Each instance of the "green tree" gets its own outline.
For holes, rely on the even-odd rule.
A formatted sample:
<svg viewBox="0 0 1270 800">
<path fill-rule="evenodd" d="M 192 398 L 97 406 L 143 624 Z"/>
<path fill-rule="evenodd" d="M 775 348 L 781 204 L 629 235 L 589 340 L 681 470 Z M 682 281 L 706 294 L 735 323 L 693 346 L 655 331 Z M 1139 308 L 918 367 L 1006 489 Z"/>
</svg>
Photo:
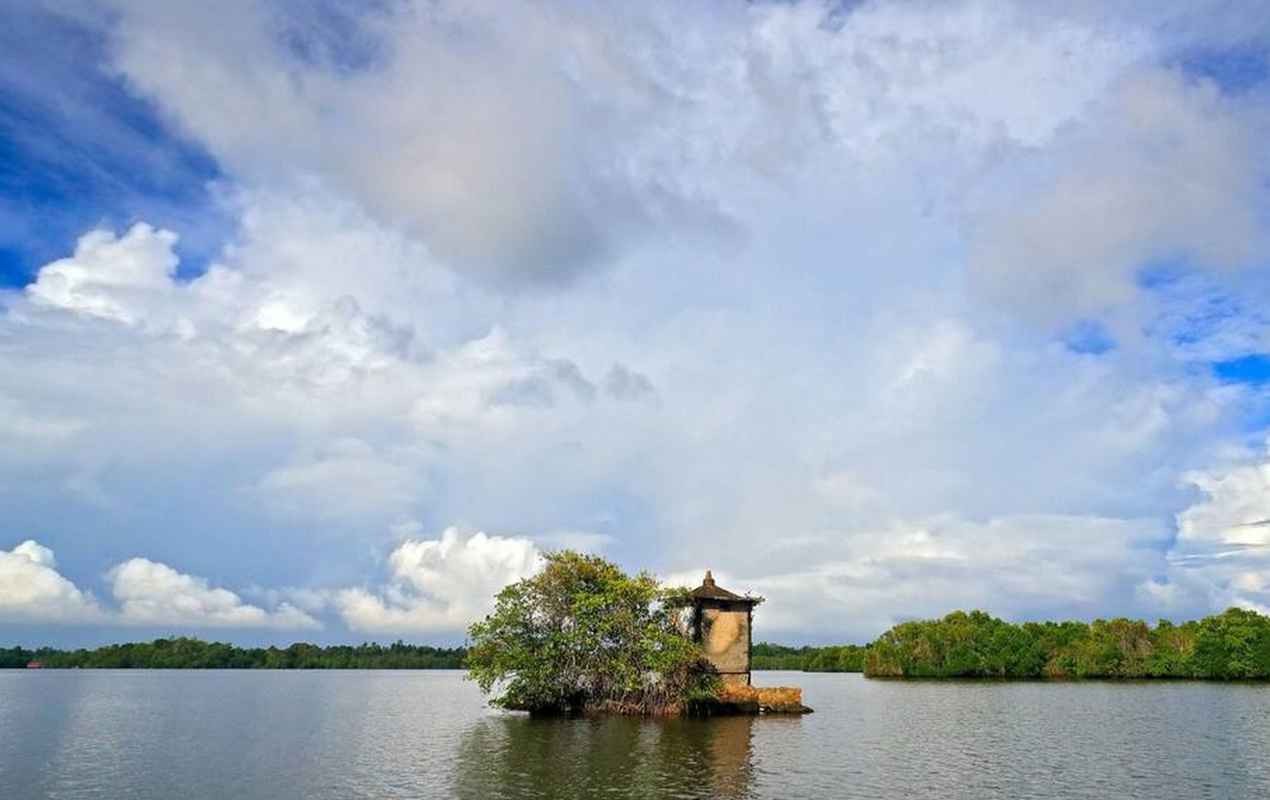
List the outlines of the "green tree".
<svg viewBox="0 0 1270 800">
<path fill-rule="evenodd" d="M 471 676 L 498 706 L 540 712 L 560 712 L 604 709 L 646 714 L 675 712 L 696 698 L 714 694 L 715 685 L 698 647 L 686 636 L 684 626 L 685 592 L 663 590 L 647 572 L 630 577 L 605 559 L 564 551 L 546 555 L 546 567 L 534 577 L 509 585 L 499 593 L 493 613 L 471 626 L 467 665 Z"/>
<path fill-rule="evenodd" d="M 1220 614 L 1177 626 L 1163 619 L 1153 628 L 1143 621 L 1125 619 L 1011 624 L 979 612 L 954 612 L 941 619 L 901 623 L 888 631 L 866 649 L 865 674 L 877 677 L 1141 678 L 1256 679 L 1270 679 L 1270 618 L 1249 610 L 1233 608 Z"/>
</svg>

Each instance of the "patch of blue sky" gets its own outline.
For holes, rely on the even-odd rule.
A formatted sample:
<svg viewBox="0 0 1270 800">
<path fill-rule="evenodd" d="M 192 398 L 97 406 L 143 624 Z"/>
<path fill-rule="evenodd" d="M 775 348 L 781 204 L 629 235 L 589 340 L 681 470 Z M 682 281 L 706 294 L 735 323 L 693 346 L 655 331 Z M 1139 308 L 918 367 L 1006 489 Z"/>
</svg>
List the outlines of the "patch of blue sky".
<svg viewBox="0 0 1270 800">
<path fill-rule="evenodd" d="M 1213 81 L 1225 91 L 1235 93 L 1249 90 L 1270 80 L 1270 53 L 1257 45 L 1247 45 L 1231 49 L 1204 49 L 1187 52 L 1176 60 L 1176 65 L 1189 74 Z"/>
<path fill-rule="evenodd" d="M 1241 303 L 1235 298 L 1221 291 L 1201 291 L 1180 294 L 1172 304 L 1174 311 L 1166 320 L 1171 329 L 1166 332 L 1174 344 L 1183 346 L 1196 345 L 1217 334 L 1232 322 L 1245 315 Z"/>
<path fill-rule="evenodd" d="M 1267 436 L 1270 435 L 1270 403 L 1257 410 L 1247 413 L 1242 419 L 1241 428 L 1247 439 L 1247 445 L 1256 452 L 1264 448 Z"/>
<path fill-rule="evenodd" d="M 1096 320 L 1082 320 L 1069 327 L 1062 335 L 1062 340 L 1069 350 L 1081 354 L 1100 355 L 1116 348 L 1116 341 L 1104 325 Z"/>
<path fill-rule="evenodd" d="M 1193 271 L 1184 259 L 1178 258 L 1153 260 L 1142 266 L 1136 273 L 1135 280 L 1139 288 L 1149 290 L 1167 288 Z"/>
<path fill-rule="evenodd" d="M 180 233 L 181 277 L 200 274 L 223 240 L 230 223 L 208 189 L 221 175 L 213 157 L 165 124 L 151 102 L 132 94 L 122 80 L 105 70 L 105 36 L 87 24 L 33 8 L 10 15 L 0 31 L 0 286 L 19 287 L 30 281 L 40 265 L 71 253 L 76 237 L 98 225 L 119 231 L 140 220 Z"/>
<path fill-rule="evenodd" d="M 1152 296 L 1156 305 L 1156 316 L 1144 326 L 1144 333 L 1167 340 L 1190 358 L 1205 362 L 1246 355 L 1248 342 L 1256 340 L 1255 330 L 1265 324 L 1265 316 L 1260 312 L 1256 298 L 1265 296 L 1267 288 L 1257 276 L 1259 270 L 1253 269 L 1233 274 L 1223 274 L 1219 281 L 1211 273 L 1196 268 L 1183 258 L 1154 261 L 1141 268 L 1136 277 L 1138 288 Z"/>
<path fill-rule="evenodd" d="M 1213 363 L 1212 368 L 1214 375 L 1222 381 L 1250 384 L 1261 386 L 1270 385 L 1270 353 L 1256 353 Z"/>
<path fill-rule="evenodd" d="M 1223 383 L 1244 386 L 1248 391 L 1243 411 L 1239 420 L 1239 429 L 1249 437 L 1249 446 L 1255 448 L 1264 447 L 1265 437 L 1270 430 L 1270 353 L 1254 353 L 1213 362 L 1209 366 L 1212 375 Z"/>
</svg>

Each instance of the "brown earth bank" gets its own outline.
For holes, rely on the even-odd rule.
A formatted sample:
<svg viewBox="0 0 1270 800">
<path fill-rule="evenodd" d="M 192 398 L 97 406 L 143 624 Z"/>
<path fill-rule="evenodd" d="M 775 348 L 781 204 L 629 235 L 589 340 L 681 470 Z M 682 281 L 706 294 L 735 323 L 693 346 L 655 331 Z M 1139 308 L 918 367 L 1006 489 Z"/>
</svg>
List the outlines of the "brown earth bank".
<svg viewBox="0 0 1270 800">
<path fill-rule="evenodd" d="M 795 687 L 758 687 L 747 685 L 725 685 L 714 699 L 697 701 L 689 704 L 688 714 L 700 716 L 762 714 L 801 714 L 812 713 L 813 709 L 802 703 L 802 689 Z"/>
</svg>

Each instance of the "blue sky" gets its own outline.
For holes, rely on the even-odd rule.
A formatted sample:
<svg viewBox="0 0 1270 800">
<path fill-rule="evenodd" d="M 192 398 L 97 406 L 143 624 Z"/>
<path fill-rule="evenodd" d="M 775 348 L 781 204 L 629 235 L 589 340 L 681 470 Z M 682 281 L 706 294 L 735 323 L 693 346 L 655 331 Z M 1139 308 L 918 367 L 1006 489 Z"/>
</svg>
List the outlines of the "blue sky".
<svg viewBox="0 0 1270 800">
<path fill-rule="evenodd" d="M 32 278 L 40 266 L 62 255 L 80 233 L 97 225 L 126 225 L 143 218 L 183 233 L 181 251 L 187 272 L 198 269 L 222 241 L 231 224 L 220 222 L 208 188 L 220 176 L 215 161 L 198 145 L 166 126 L 153 103 L 129 91 L 124 82 L 106 69 L 106 33 L 38 7 L 23 5 L 0 36 L 4 57 L 4 81 L 0 107 L 0 285 L 19 288 Z"/>
<path fill-rule="evenodd" d="M 1233 605 L 1270 609 L 1270 454 L 1270 159 L 1270 17 L 1203 1 L 1043 10 L 1031 3 L 508 4 L 495 15 L 472 3 L 240 3 L 223 10 L 164 2 L 15 2 L 0 38 L 0 577 L 0 641 L 80 643 L 181 632 L 246 641 L 406 639 L 456 642 L 500 585 L 533 572 L 543 549 L 576 546 L 684 582 L 710 567 L 728 587 L 766 594 L 761 639 L 863 642 L 897 620 L 973 605 L 1010 618 L 1198 615 Z"/>
</svg>

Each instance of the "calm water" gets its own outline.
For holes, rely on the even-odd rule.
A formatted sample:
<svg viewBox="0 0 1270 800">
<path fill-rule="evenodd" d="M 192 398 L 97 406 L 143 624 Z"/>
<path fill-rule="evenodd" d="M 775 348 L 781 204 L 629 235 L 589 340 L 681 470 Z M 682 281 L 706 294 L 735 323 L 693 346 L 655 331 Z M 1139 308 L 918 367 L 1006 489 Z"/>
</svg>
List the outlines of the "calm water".
<svg viewBox="0 0 1270 800">
<path fill-rule="evenodd" d="M 389 797 L 528 798 L 975 798 L 1270 798 L 1270 686 L 1187 683 L 904 683 L 869 681 L 853 675 L 760 673 L 756 682 L 800 684 L 817 714 L 801 718 L 646 721 L 622 718 L 542 721 L 488 710 L 474 686 L 456 672 L 334 672 L 0 671 L 0 798 L 384 798 Z"/>
</svg>

